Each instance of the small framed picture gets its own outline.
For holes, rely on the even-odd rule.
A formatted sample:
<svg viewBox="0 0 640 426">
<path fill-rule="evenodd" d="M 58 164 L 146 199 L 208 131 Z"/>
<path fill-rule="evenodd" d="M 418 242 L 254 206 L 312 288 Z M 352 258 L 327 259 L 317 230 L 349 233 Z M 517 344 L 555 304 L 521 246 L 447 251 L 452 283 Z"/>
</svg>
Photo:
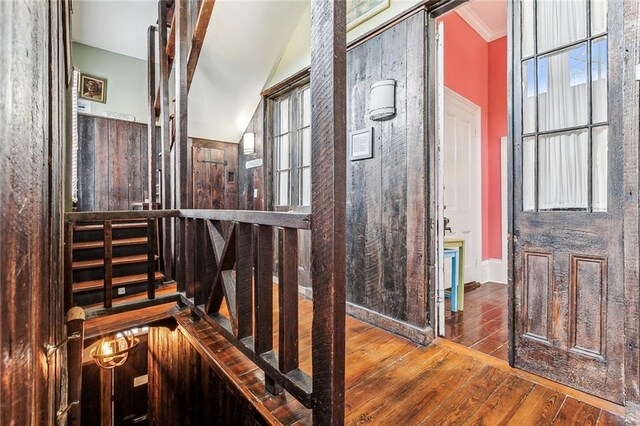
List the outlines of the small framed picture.
<svg viewBox="0 0 640 426">
<path fill-rule="evenodd" d="M 80 88 L 79 97 L 88 100 L 102 103 L 106 103 L 107 81 L 106 79 L 87 75 L 85 74 L 81 74 L 80 83 Z"/>
<path fill-rule="evenodd" d="M 351 161 L 354 161 L 372 158 L 373 156 L 373 127 L 355 131 L 350 133 L 349 144 L 349 157 Z"/>
</svg>

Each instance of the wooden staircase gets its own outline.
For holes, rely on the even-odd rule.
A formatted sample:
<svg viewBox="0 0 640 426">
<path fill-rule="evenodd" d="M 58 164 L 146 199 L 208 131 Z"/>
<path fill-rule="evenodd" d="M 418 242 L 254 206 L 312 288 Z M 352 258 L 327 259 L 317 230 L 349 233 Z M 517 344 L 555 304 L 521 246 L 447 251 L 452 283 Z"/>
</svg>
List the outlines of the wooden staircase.
<svg viewBox="0 0 640 426">
<path fill-rule="evenodd" d="M 119 298 L 147 291 L 148 254 L 147 221 L 128 221 L 112 223 L 112 276 L 113 300 Z M 73 280 L 72 288 L 74 305 L 85 306 L 103 302 L 104 279 L 105 277 L 104 224 L 76 224 L 73 229 L 73 256 L 72 268 Z M 156 248 L 155 276 L 156 286 L 165 278 L 159 267 L 158 257 Z"/>
</svg>

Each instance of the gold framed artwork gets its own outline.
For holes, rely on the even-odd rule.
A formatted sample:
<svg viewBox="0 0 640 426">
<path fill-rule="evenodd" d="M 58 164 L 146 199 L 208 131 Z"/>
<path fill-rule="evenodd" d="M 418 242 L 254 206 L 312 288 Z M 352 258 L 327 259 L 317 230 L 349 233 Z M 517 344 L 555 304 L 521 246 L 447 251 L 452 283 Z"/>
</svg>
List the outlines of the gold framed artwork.
<svg viewBox="0 0 640 426">
<path fill-rule="evenodd" d="M 79 97 L 88 100 L 97 102 L 106 103 L 107 81 L 106 79 L 84 74 L 81 74 L 80 81 L 80 86 Z"/>
<path fill-rule="evenodd" d="M 350 30 L 354 28 L 390 6 L 390 0 L 347 0 L 347 30 Z"/>
</svg>

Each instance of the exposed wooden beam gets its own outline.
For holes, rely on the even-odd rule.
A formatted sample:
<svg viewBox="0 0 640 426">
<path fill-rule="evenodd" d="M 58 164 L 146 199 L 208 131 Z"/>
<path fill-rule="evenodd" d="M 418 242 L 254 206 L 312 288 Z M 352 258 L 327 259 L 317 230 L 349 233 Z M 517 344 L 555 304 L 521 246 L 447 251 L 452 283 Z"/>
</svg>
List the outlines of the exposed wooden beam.
<svg viewBox="0 0 640 426">
<path fill-rule="evenodd" d="M 187 66 L 187 90 L 190 89 L 206 34 L 209 24 L 213 9 L 215 4 L 215 0 L 203 0 L 200 9 L 193 34 L 191 46 Z"/>
<path fill-rule="evenodd" d="M 156 70 L 155 66 L 156 60 L 156 53 L 155 49 L 156 43 L 156 27 L 151 25 L 148 29 L 148 55 L 147 66 L 148 88 L 148 137 L 148 189 L 149 209 L 154 209 L 156 200 L 156 181 L 157 159 L 156 120 L 156 115 L 154 107 L 156 92 Z"/>
<path fill-rule="evenodd" d="M 339 425 L 344 423 L 345 361 L 346 269 L 346 45 L 346 1 L 318 0 L 311 3 L 311 35 L 312 169 L 312 206 L 313 218 L 311 252 L 313 287 L 312 357 L 313 367 L 313 423 L 320 425 Z"/>
<path fill-rule="evenodd" d="M 215 0 L 203 0 L 198 14 L 192 38 L 187 64 L 187 91 L 190 89 L 204 41 L 210 20 L 215 4 Z M 175 55 L 175 41 L 176 37 L 175 26 L 175 12 L 174 17 L 169 34 L 167 45 L 165 50 L 169 59 L 169 67 L 170 73 L 172 68 Z M 156 98 L 154 106 L 157 116 L 160 112 L 160 104 L 158 99 Z"/>
</svg>

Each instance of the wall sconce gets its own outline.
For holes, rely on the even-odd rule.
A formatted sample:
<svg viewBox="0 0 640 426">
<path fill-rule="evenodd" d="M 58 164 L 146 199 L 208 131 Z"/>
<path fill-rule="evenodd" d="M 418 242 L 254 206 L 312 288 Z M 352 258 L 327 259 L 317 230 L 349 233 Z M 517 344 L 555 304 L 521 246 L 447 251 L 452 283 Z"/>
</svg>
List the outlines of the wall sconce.
<svg viewBox="0 0 640 426">
<path fill-rule="evenodd" d="M 370 102 L 369 119 L 375 121 L 381 121 L 392 117 L 396 114 L 395 101 L 395 93 L 396 81 L 392 79 L 385 79 L 372 84 L 370 90 Z"/>
<path fill-rule="evenodd" d="M 253 133 L 244 133 L 242 141 L 243 141 L 243 147 L 244 153 L 245 155 L 249 154 L 253 154 L 255 151 L 255 134 Z"/>
<path fill-rule="evenodd" d="M 130 351 L 136 347 L 140 342 L 132 330 L 126 330 L 115 335 L 103 338 L 91 349 L 90 354 L 96 364 L 102 368 L 107 369 L 111 369 L 123 365 L 128 359 Z"/>
</svg>

